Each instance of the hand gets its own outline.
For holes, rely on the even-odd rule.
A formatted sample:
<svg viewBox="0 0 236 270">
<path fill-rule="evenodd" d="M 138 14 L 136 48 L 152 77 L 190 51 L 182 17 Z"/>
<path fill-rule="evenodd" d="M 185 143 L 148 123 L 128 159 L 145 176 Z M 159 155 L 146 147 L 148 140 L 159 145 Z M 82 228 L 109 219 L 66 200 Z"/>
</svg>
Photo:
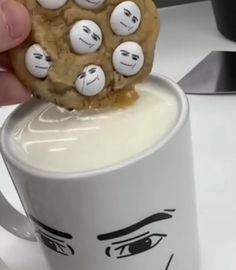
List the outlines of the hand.
<svg viewBox="0 0 236 270">
<path fill-rule="evenodd" d="M 14 0 L 0 0 L 0 105 L 6 105 L 20 103 L 25 101 L 30 98 L 30 93 L 23 86 L 18 80 L 11 72 L 12 70 L 7 51 L 17 46 L 24 41 L 27 37 L 30 31 L 31 27 L 31 21 L 30 16 L 28 12 L 24 6 Z M 5 71 L 1 71 L 2 67 Z"/>
</svg>

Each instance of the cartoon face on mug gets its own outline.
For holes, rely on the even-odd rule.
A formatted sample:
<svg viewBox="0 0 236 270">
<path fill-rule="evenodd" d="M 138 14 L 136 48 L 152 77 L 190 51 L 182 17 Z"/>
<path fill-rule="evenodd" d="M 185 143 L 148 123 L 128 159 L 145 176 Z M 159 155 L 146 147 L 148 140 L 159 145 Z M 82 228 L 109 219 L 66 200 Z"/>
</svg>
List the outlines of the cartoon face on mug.
<svg viewBox="0 0 236 270">
<path fill-rule="evenodd" d="M 90 9 L 92 10 L 100 7 L 104 2 L 104 0 L 75 0 L 76 3 L 81 7 L 86 9 Z"/>
<path fill-rule="evenodd" d="M 60 8 L 64 6 L 68 0 L 37 0 L 38 3 L 43 7 L 47 9 L 53 10 L 56 9 Z"/>
<path fill-rule="evenodd" d="M 130 42 L 125 42 L 119 45 L 115 50 L 113 54 L 113 65 L 116 71 L 121 74 L 125 76 L 132 76 L 136 74 L 142 69 L 144 62 L 144 56 L 143 51 L 141 47 L 138 43 L 128 41 Z"/>
<path fill-rule="evenodd" d="M 38 44 L 33 44 L 27 51 L 25 55 L 25 65 L 30 74 L 37 78 L 41 78 L 42 79 L 46 77 L 47 77 L 49 70 L 52 64 L 52 60 L 51 58 L 43 48 Z"/>
<path fill-rule="evenodd" d="M 76 22 L 73 26 L 70 32 L 70 39 L 73 50 L 77 53 L 81 54 L 92 53 L 97 51 L 101 45 L 102 41 L 102 33 L 100 27 L 94 22 L 90 20 L 83 20 Z"/>
<path fill-rule="evenodd" d="M 112 29 L 115 34 L 123 36 L 126 36 L 136 32 L 141 22 L 141 12 L 137 4 L 131 1 L 124 1 L 117 6 L 112 13 L 110 20 L 111 26 Z"/>
<path fill-rule="evenodd" d="M 75 85 L 77 91 L 83 95 L 88 96 L 94 96 L 98 94 L 98 93 L 102 91 L 105 85 L 106 77 L 105 79 L 105 74 L 101 67 L 99 66 L 94 65 L 90 65 L 86 67 L 85 67 L 83 71 L 78 77 L 76 80 Z"/>
<path fill-rule="evenodd" d="M 175 209 L 165 209 L 164 211 L 158 212 L 126 227 L 120 228 L 118 230 L 109 232 L 104 234 L 104 233 L 97 236 L 97 239 L 103 243 L 104 250 L 105 256 L 113 260 L 122 260 L 128 257 L 135 256 L 139 255 L 145 252 L 146 253 L 155 248 L 157 255 L 163 248 L 163 244 L 165 245 L 168 240 L 168 236 L 167 229 L 171 224 Z M 162 266 L 157 270 L 167 270 L 172 263 L 172 260 L 174 256 L 174 250 L 169 250 L 169 252 L 166 252 L 165 256 L 156 258 L 158 265 Z M 165 230 L 165 224 L 168 224 L 167 228 Z"/>
</svg>

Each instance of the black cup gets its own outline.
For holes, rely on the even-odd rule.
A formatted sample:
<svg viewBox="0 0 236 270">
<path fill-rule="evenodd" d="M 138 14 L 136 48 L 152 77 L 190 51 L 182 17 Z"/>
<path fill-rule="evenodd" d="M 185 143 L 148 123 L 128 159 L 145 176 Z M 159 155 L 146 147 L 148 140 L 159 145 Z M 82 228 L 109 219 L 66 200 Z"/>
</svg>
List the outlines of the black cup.
<svg viewBox="0 0 236 270">
<path fill-rule="evenodd" d="M 212 0 L 213 9 L 215 14 L 216 22 L 217 26 L 219 30 L 225 37 L 234 41 L 236 41 L 236 0 Z"/>
</svg>

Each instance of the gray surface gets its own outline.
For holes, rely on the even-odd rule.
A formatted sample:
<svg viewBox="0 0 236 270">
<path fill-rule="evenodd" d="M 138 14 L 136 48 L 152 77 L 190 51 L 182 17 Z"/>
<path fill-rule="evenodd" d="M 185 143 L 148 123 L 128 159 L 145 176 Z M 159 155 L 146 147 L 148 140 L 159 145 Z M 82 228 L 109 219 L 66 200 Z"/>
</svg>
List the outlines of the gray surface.
<svg viewBox="0 0 236 270">
<path fill-rule="evenodd" d="M 0 257 L 0 270 L 10 270 L 7 266 L 1 259 Z"/>
<path fill-rule="evenodd" d="M 193 2 L 206 1 L 204 0 L 155 0 L 156 3 L 158 7 L 163 7 L 175 5 L 184 4 Z"/>
</svg>

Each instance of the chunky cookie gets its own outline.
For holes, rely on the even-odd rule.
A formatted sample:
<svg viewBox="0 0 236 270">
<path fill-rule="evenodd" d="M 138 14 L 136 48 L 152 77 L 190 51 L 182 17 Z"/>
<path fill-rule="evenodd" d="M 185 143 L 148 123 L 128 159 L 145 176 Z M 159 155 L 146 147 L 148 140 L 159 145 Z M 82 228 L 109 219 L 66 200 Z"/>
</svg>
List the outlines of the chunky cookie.
<svg viewBox="0 0 236 270">
<path fill-rule="evenodd" d="M 130 1 L 114 0 L 17 0 L 27 7 L 32 15 L 32 31 L 28 39 L 19 47 L 11 51 L 12 62 L 16 73 L 20 79 L 34 95 L 69 109 L 79 109 L 95 108 L 118 104 L 123 105 L 128 104 L 138 98 L 133 86 L 147 77 L 151 70 L 153 61 L 155 45 L 159 32 L 159 20 L 156 8 L 152 0 L 134 0 Z"/>
</svg>

